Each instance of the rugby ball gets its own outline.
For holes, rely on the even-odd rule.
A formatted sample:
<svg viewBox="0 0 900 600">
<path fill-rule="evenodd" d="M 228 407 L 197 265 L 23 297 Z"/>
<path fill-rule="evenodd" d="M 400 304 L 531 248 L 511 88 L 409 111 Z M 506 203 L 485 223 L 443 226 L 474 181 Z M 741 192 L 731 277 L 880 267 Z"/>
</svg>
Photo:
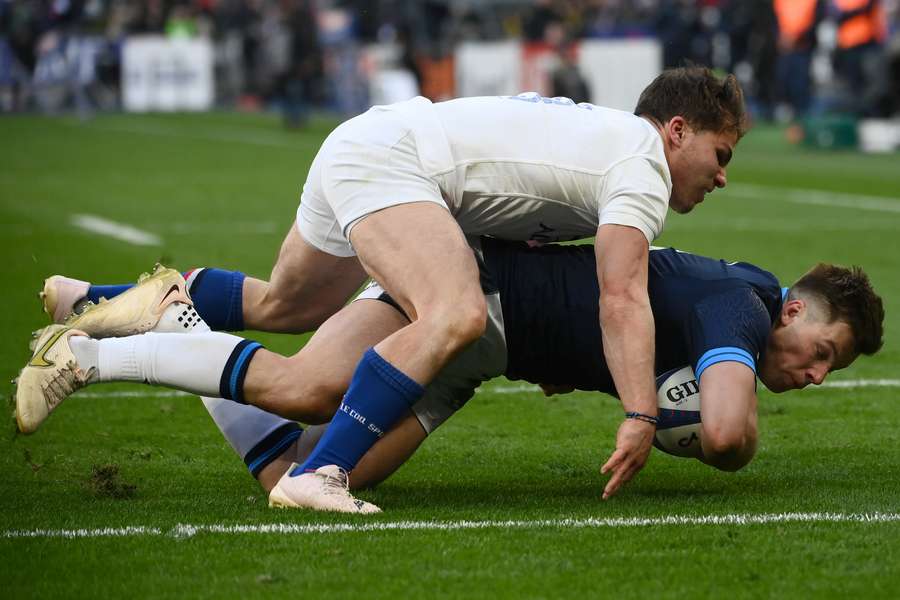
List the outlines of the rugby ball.
<svg viewBox="0 0 900 600">
<path fill-rule="evenodd" d="M 699 458 L 701 451 L 700 437 L 701 423 L 699 384 L 691 367 L 687 366 L 664 373 L 657 378 L 658 421 L 654 444 L 660 450 L 674 456 Z"/>
</svg>

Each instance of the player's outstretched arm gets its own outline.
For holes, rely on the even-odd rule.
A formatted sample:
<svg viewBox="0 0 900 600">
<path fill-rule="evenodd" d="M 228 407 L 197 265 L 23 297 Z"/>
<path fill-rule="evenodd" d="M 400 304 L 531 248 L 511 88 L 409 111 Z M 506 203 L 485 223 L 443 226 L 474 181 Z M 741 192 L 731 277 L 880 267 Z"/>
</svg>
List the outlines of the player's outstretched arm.
<svg viewBox="0 0 900 600">
<path fill-rule="evenodd" d="M 647 291 L 649 246 L 646 237 L 638 229 L 626 226 L 606 224 L 599 227 L 595 244 L 598 280 L 600 287 L 600 324 L 605 357 L 625 411 L 655 417 L 657 408 L 653 369 L 654 361 L 654 323 Z M 604 499 L 613 495 L 643 467 L 651 449 L 655 428 L 651 422 L 637 419 L 627 419 L 620 425 L 617 435 L 615 451 L 601 469 L 602 474 L 613 473 L 603 492 Z"/>
<path fill-rule="evenodd" d="M 700 385 L 702 426 L 701 435 L 702 461 L 720 470 L 735 471 L 749 463 L 754 456 L 757 444 L 757 399 L 755 391 L 755 373 L 748 366 L 738 362 L 720 362 L 709 367 L 701 374 Z"/>
</svg>

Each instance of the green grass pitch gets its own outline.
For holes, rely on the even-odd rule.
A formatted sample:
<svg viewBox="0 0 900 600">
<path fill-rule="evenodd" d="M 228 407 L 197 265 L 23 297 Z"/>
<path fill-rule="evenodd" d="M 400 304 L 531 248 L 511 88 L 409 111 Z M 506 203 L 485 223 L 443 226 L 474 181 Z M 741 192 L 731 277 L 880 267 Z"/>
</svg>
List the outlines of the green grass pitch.
<svg viewBox="0 0 900 600">
<path fill-rule="evenodd" d="M 690 216 L 672 216 L 659 244 L 762 265 L 789 283 L 818 260 L 865 266 L 887 305 L 886 345 L 881 353 L 831 377 L 830 381 L 879 383 L 863 387 L 823 387 L 778 396 L 760 391 L 760 449 L 753 463 L 737 474 L 722 474 L 693 461 L 653 453 L 645 471 L 615 498 L 602 503 L 599 467 L 611 451 L 621 410 L 611 397 L 582 393 L 548 399 L 504 380 L 491 382 L 394 477 L 365 496 L 386 510 L 373 519 L 273 510 L 195 399 L 141 386 L 94 386 L 67 401 L 35 436 L 16 436 L 13 420 L 3 420 L 0 460 L 0 576 L 3 597 L 241 597 L 731 597 L 897 598 L 900 594 L 900 522 L 776 521 L 751 524 L 702 522 L 707 516 L 738 515 L 767 519 L 788 513 L 897 514 L 900 503 L 900 443 L 897 410 L 900 315 L 900 157 L 816 152 L 786 145 L 779 130 L 759 127 L 738 146 L 726 191 L 717 191 Z M 26 360 L 29 332 L 46 323 L 35 296 L 44 277 L 57 272 L 106 283 L 129 281 L 159 260 L 181 269 L 212 264 L 266 277 L 284 233 L 292 222 L 307 167 L 333 122 L 319 122 L 303 133 L 284 132 L 273 116 L 210 115 L 104 116 L 85 123 L 66 118 L 0 118 L 0 239 L 4 310 L 0 311 L 0 394 L 9 402 L 13 378 Z M 101 216 L 151 232 L 164 240 L 161 246 L 139 246 L 82 231 L 71 224 L 78 214 Z M 146 528 L 127 537 L 13 537 L 10 532 L 117 529 Z M 293 336 L 254 335 L 270 347 L 289 354 L 303 342 Z M 103 468 L 119 470 L 101 486 L 93 472 Z M 268 523 L 297 527 L 282 533 L 261 530 Z M 434 523 L 426 529 L 397 528 L 400 522 Z M 681 524 L 660 522 L 669 516 L 696 518 Z M 245 534 L 226 528 L 239 525 L 258 528 Z M 459 527 L 462 521 L 489 522 L 483 527 Z"/>
</svg>

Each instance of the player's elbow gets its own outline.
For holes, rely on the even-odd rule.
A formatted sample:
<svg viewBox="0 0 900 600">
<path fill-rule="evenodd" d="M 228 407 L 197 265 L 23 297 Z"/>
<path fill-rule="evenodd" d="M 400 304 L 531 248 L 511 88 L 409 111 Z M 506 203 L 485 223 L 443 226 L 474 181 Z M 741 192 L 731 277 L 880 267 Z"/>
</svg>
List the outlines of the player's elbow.
<svg viewBox="0 0 900 600">
<path fill-rule="evenodd" d="M 756 433 L 749 428 L 714 428 L 704 429 L 702 436 L 702 446 L 705 462 L 720 470 L 733 472 L 741 469 L 751 461 L 755 453 L 756 445 Z"/>
<path fill-rule="evenodd" d="M 637 315 L 649 309 L 649 302 L 646 290 L 637 285 L 619 288 L 614 291 L 603 290 L 600 297 L 599 307 L 601 323 L 608 326 L 619 324 L 629 325 Z"/>
<path fill-rule="evenodd" d="M 746 441 L 746 437 L 743 431 L 735 429 L 730 430 L 721 428 L 704 431 L 703 444 L 705 450 L 709 450 L 713 455 L 725 455 L 738 452 L 744 448 Z"/>
<path fill-rule="evenodd" d="M 606 306 L 615 307 L 619 305 L 628 305 L 634 303 L 642 303 L 646 301 L 648 296 L 646 287 L 637 278 L 619 277 L 607 277 L 600 278 L 599 284 L 600 290 L 600 306 Z"/>
</svg>

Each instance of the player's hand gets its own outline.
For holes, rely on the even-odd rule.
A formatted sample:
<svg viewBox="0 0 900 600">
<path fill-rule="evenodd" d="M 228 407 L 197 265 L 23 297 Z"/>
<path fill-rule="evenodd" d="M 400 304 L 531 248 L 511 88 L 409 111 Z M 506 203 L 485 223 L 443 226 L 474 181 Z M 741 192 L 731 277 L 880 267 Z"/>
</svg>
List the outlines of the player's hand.
<svg viewBox="0 0 900 600">
<path fill-rule="evenodd" d="M 613 495 L 643 467 L 649 455 L 656 430 L 655 425 L 636 419 L 626 419 L 620 426 L 617 433 L 616 448 L 611 456 L 601 469 L 602 474 L 612 473 L 612 476 L 605 486 L 602 498 L 607 499 Z"/>
<path fill-rule="evenodd" d="M 572 392 L 575 390 L 575 387 L 571 385 L 557 384 L 539 384 L 545 396 L 548 397 L 552 396 L 556 394 L 564 394 Z"/>
</svg>

